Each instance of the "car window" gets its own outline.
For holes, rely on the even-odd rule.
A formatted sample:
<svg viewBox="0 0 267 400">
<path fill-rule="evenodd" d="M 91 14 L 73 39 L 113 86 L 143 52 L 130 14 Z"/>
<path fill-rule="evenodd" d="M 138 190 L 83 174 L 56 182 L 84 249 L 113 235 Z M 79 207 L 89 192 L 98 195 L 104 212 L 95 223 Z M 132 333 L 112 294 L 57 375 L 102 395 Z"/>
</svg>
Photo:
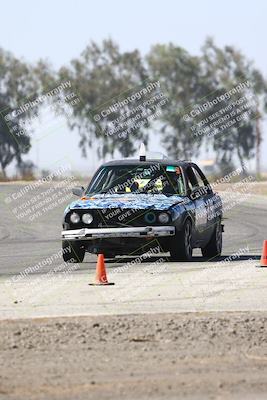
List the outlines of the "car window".
<svg viewBox="0 0 267 400">
<path fill-rule="evenodd" d="M 190 190 L 193 190 L 199 187 L 200 186 L 198 180 L 192 167 L 190 166 L 189 165 L 186 169 L 186 171 L 188 179 L 188 185 Z"/>
<path fill-rule="evenodd" d="M 185 186 L 181 168 L 176 165 L 167 166 L 158 164 L 144 165 L 115 165 L 102 167 L 90 184 L 87 191 L 87 194 L 106 193 L 114 194 L 129 193 L 137 193 L 152 194 L 162 193 L 166 195 L 185 195 Z"/>
<path fill-rule="evenodd" d="M 193 167 L 191 168 L 193 169 L 197 182 L 198 182 L 198 186 L 201 187 L 205 186 L 205 182 L 204 181 L 200 175 L 197 169 Z"/>
</svg>

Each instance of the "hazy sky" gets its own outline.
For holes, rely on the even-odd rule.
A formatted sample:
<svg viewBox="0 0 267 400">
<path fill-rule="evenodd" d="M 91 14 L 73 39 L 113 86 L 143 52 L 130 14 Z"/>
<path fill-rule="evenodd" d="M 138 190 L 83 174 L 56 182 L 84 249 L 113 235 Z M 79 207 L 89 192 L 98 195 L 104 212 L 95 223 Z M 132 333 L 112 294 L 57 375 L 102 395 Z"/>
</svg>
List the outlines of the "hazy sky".
<svg viewBox="0 0 267 400">
<path fill-rule="evenodd" d="M 1 2 L 0 46 L 5 49 L 28 61 L 34 62 L 41 58 L 47 59 L 56 67 L 66 64 L 74 57 L 78 56 L 90 40 L 100 41 L 105 38 L 111 37 L 120 45 L 123 50 L 131 50 L 137 48 L 144 53 L 148 51 L 151 45 L 158 42 L 167 43 L 171 41 L 193 53 L 197 54 L 206 37 L 213 36 L 219 46 L 227 45 L 233 45 L 240 49 L 247 57 L 255 61 L 255 65 L 266 75 L 267 64 L 266 47 L 267 30 L 266 26 L 267 6 L 267 1 L 261 0 L 248 1 L 244 0 L 223 0 L 219 1 L 205 0 L 186 1 L 174 0 L 99 0 L 95 1 L 87 0 L 48 0 L 44 1 L 30 0 L 9 0 Z M 69 130 L 63 125 L 57 129 L 57 134 L 48 136 L 40 142 L 38 148 L 34 146 L 29 157 L 39 162 L 42 167 L 48 167 L 52 161 L 70 155 L 76 169 L 90 169 L 93 164 L 98 164 L 97 157 L 93 154 L 89 161 L 81 159 L 78 147 L 77 135 Z M 267 151 L 267 140 L 263 146 Z M 264 126 L 264 134 L 266 137 L 266 126 Z"/>
</svg>

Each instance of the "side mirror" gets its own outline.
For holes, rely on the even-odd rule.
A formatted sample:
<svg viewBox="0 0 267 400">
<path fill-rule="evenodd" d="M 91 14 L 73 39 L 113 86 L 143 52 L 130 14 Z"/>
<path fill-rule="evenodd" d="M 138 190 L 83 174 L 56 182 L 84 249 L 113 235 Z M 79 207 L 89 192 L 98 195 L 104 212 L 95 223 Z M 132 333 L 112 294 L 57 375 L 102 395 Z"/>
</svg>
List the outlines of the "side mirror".
<svg viewBox="0 0 267 400">
<path fill-rule="evenodd" d="M 73 188 L 72 189 L 72 193 L 77 196 L 81 197 L 83 194 L 84 190 L 85 190 L 83 186 L 77 186 Z"/>
</svg>

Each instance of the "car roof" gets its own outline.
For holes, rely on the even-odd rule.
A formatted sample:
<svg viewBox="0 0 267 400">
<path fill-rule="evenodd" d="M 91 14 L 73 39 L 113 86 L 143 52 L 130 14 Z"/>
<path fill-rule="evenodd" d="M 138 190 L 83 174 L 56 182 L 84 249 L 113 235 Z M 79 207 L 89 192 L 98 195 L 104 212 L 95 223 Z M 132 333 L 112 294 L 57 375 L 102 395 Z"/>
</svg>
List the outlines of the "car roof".
<svg viewBox="0 0 267 400">
<path fill-rule="evenodd" d="M 182 160 L 177 160 L 169 159 L 163 158 L 165 159 L 148 159 L 145 161 L 141 161 L 138 159 L 129 159 L 113 160 L 105 163 L 100 166 L 106 166 L 127 165 L 145 165 L 158 164 L 166 166 L 171 165 L 173 165 L 186 166 L 195 164 L 190 161 Z"/>
</svg>

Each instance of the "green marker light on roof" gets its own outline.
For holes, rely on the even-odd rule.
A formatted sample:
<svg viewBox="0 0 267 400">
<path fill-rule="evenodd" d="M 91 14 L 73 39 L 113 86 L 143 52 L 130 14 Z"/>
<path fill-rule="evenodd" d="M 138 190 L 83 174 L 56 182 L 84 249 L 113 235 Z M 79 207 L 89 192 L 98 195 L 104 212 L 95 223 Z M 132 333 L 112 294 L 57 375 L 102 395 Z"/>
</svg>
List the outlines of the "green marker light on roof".
<svg viewBox="0 0 267 400">
<path fill-rule="evenodd" d="M 176 172 L 176 167 L 174 166 L 167 166 L 166 169 L 167 172 Z"/>
</svg>

